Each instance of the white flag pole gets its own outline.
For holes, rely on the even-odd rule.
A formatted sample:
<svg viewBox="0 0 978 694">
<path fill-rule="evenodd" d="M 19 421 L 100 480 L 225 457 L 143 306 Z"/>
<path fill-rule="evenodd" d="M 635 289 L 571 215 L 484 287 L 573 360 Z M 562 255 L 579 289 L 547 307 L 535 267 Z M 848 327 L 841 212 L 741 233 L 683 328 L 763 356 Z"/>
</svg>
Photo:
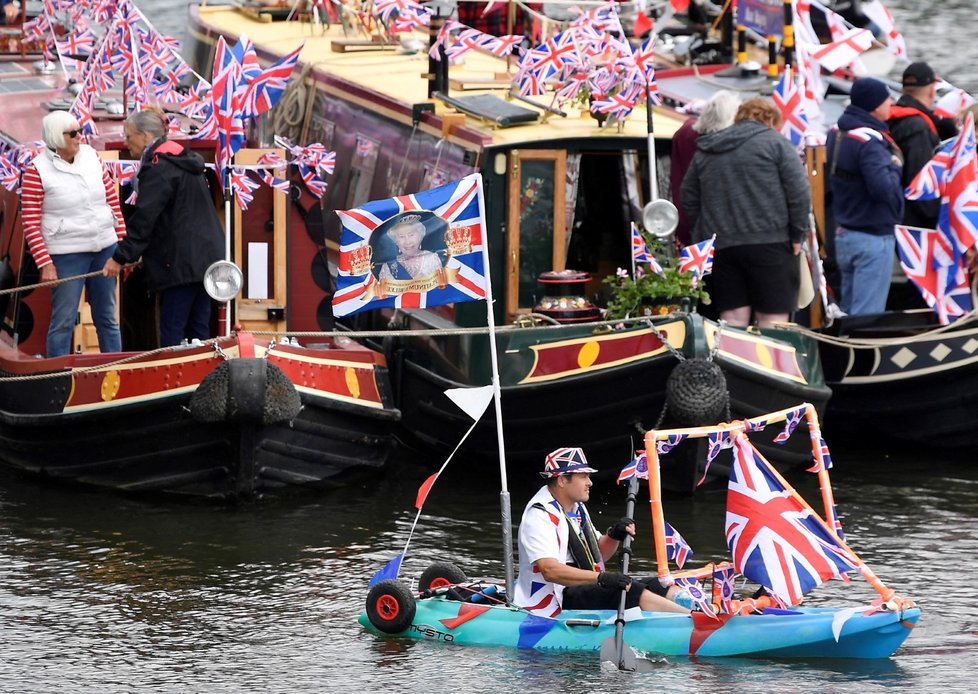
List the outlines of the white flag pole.
<svg viewBox="0 0 978 694">
<path fill-rule="evenodd" d="M 486 300 L 492 375 L 493 396 L 495 405 L 496 425 L 501 487 L 500 497 L 505 576 L 507 596 L 510 601 L 513 597 L 514 575 L 511 501 L 508 488 L 502 413 L 495 326 L 493 314 L 493 301 L 485 218 L 485 206 L 481 174 L 475 174 L 478 179 L 478 193 L 480 220 L 483 233 L 482 250 L 486 288 Z"/>
</svg>

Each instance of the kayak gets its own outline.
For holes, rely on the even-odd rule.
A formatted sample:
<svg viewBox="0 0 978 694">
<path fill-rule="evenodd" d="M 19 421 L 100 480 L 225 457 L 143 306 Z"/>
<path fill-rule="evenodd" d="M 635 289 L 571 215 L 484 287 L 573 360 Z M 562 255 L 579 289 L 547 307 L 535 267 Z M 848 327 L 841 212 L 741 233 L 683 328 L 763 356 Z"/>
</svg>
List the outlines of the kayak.
<svg viewBox="0 0 978 694">
<path fill-rule="evenodd" d="M 764 608 L 760 613 L 712 616 L 697 612 L 687 615 L 626 610 L 623 640 L 638 652 L 664 656 L 831 658 L 873 659 L 890 657 L 906 639 L 921 615 L 918 607 L 890 609 L 880 606 L 867 605 L 843 608 Z M 359 617 L 360 624 L 371 631 L 419 640 L 449 642 L 458 645 L 578 652 L 599 651 L 604 641 L 615 636 L 615 610 L 563 610 L 557 618 L 543 618 L 498 600 L 501 587 L 491 592 L 477 587 L 469 600 L 458 600 L 459 589 L 439 588 L 432 594 L 414 594 L 401 582 L 387 579 L 375 585 L 367 598 L 367 608 Z"/>
</svg>

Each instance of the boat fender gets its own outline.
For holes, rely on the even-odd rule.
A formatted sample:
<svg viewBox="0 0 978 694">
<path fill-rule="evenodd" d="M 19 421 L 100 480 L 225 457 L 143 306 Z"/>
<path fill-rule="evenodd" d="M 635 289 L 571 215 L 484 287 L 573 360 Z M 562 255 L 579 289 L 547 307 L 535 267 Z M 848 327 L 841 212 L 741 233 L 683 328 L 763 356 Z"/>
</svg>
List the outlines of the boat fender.
<svg viewBox="0 0 978 694">
<path fill-rule="evenodd" d="M 195 420 L 202 422 L 248 422 L 270 424 L 294 419 L 302 408 L 301 400 L 292 383 L 279 367 L 261 358 L 242 358 L 224 361 L 202 380 L 191 399 L 190 410 Z"/>
<path fill-rule="evenodd" d="M 724 374 L 716 363 L 703 359 L 687 359 L 680 362 L 674 367 L 667 380 L 666 387 L 666 413 L 670 423 L 682 426 L 694 426 L 729 420 L 729 395 Z"/>
</svg>

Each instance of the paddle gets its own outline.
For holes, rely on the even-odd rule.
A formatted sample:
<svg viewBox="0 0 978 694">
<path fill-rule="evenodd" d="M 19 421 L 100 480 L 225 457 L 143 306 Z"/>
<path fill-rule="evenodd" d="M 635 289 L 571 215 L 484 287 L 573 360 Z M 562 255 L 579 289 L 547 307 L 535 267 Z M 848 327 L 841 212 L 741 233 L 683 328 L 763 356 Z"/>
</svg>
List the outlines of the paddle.
<svg viewBox="0 0 978 694">
<path fill-rule="evenodd" d="M 615 635 L 606 639 L 602 644 L 600 650 L 601 663 L 609 662 L 616 665 L 618 670 L 633 672 L 639 671 L 646 672 L 652 670 L 654 664 L 649 660 L 638 656 L 636 651 L 625 643 L 623 635 L 625 602 L 627 590 L 623 589 L 620 597 L 615 626 Z M 633 515 L 636 497 L 639 486 L 638 476 L 634 476 L 629 480 L 625 515 L 631 519 Z M 627 574 L 630 555 L 631 535 L 626 535 L 622 545 L 622 573 Z"/>
</svg>

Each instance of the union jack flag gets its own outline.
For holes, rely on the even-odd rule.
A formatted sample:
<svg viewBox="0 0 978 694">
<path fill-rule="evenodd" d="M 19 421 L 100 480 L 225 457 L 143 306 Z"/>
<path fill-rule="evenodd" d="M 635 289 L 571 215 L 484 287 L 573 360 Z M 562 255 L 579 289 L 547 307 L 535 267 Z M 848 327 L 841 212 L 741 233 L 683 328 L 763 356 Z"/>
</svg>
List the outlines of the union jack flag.
<svg viewBox="0 0 978 694">
<path fill-rule="evenodd" d="M 909 200 L 929 200 L 941 198 L 946 184 L 945 177 L 952 161 L 952 152 L 957 142 L 956 138 L 952 139 L 942 145 L 941 149 L 924 165 L 904 191 L 905 198 Z"/>
<path fill-rule="evenodd" d="M 253 191 L 259 188 L 260 184 L 249 176 L 247 170 L 235 167 L 231 169 L 230 178 L 231 187 L 233 192 L 236 203 L 242 211 L 245 211 L 253 200 Z"/>
<path fill-rule="evenodd" d="M 787 65 L 772 95 L 772 100 L 781 112 L 782 122 L 781 132 L 795 147 L 802 146 L 808 127 L 808 118 L 805 112 L 802 94 L 795 81 L 791 67 Z"/>
<path fill-rule="evenodd" d="M 773 441 L 776 443 L 782 444 L 786 442 L 799 424 L 806 411 L 805 407 L 801 406 L 787 413 L 784 429 L 776 435 Z"/>
<path fill-rule="evenodd" d="M 635 222 L 630 222 L 632 254 L 634 262 L 639 263 L 651 263 L 656 262 L 654 257 L 644 239 Z M 661 274 L 661 267 L 655 271 Z"/>
<path fill-rule="evenodd" d="M 762 585 L 790 605 L 797 604 L 805 594 L 830 578 L 858 569 L 858 563 L 846 547 L 830 533 L 824 522 L 785 488 L 771 470 L 769 466 L 744 435 L 739 435 L 735 441 L 734 463 L 731 468 L 727 499 L 726 534 L 735 569 L 748 578 Z"/>
<path fill-rule="evenodd" d="M 956 145 L 952 148 L 950 168 L 946 175 L 946 185 L 942 193 L 942 200 L 937 227 L 953 241 L 954 256 L 956 263 L 968 248 L 973 247 L 978 241 L 978 163 L 974 125 L 974 116 L 969 112 L 958 136 Z"/>
<path fill-rule="evenodd" d="M 665 522 L 665 537 L 667 558 L 675 563 L 681 569 L 687 560 L 694 552 L 679 532 L 672 527 L 668 522 Z"/>
<path fill-rule="evenodd" d="M 952 243 L 942 231 L 897 225 L 895 229 L 896 243 L 901 265 L 906 275 L 917 287 L 926 301 L 935 311 L 941 324 L 946 325 L 954 318 L 972 311 L 972 302 L 969 282 L 959 260 L 956 260 Z"/>
<path fill-rule="evenodd" d="M 251 79 L 241 98 L 241 110 L 243 118 L 253 118 L 266 112 L 279 101 L 287 85 L 304 44 L 303 43 L 290 53 L 286 55 L 266 69 L 261 71 Z"/>
<path fill-rule="evenodd" d="M 683 272 L 691 272 L 700 279 L 711 273 L 714 255 L 714 243 L 717 235 L 713 235 L 711 238 L 683 248 L 679 256 L 678 269 Z"/>
<path fill-rule="evenodd" d="M 703 472 L 696 486 L 702 485 L 709 473 L 710 466 L 721 450 L 732 447 L 732 439 L 729 431 L 717 431 L 708 434 L 708 450 Z"/>
<path fill-rule="evenodd" d="M 648 479 L 648 465 L 647 458 L 644 452 L 638 452 L 635 458 L 633 458 L 620 472 L 616 483 L 619 484 L 634 477 L 641 479 Z"/>
<path fill-rule="evenodd" d="M 310 193 L 316 197 L 321 199 L 326 189 L 327 184 L 319 177 L 316 170 L 304 164 L 299 164 L 298 168 L 303 181 Z"/>
<path fill-rule="evenodd" d="M 481 174 L 472 174 L 462 179 L 427 191 L 370 202 L 359 208 L 337 212 L 342 222 L 337 287 L 332 302 L 335 316 L 342 316 L 373 308 L 419 308 L 465 301 L 486 299 L 486 273 L 483 261 L 485 226 Z M 374 251 L 382 249 L 389 221 L 408 211 L 427 213 L 428 222 L 440 227 L 447 233 L 458 243 L 445 266 L 446 281 L 430 287 L 415 282 L 401 283 L 403 291 L 392 295 L 379 294 L 374 270 L 384 262 L 379 253 L 372 257 Z"/>
</svg>

